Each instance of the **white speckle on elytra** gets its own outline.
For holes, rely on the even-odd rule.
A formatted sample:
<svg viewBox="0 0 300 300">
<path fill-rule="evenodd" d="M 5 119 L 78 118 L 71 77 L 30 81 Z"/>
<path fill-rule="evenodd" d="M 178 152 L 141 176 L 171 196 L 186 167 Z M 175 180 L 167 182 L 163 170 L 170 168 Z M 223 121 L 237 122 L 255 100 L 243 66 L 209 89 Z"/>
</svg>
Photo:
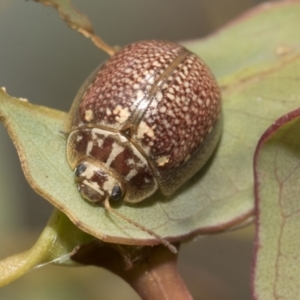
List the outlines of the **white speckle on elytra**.
<svg viewBox="0 0 300 300">
<path fill-rule="evenodd" d="M 180 86 L 182 83 L 182 81 L 180 77 L 178 75 L 175 79 L 178 83 Z"/>
<path fill-rule="evenodd" d="M 160 102 L 162 100 L 163 96 L 163 94 L 159 91 L 156 96 L 158 102 Z"/>
<path fill-rule="evenodd" d="M 106 113 L 109 117 L 112 113 L 111 110 L 108 108 L 106 108 Z"/>
<path fill-rule="evenodd" d="M 116 117 L 116 121 L 120 122 L 118 123 L 123 123 L 129 118 L 130 114 L 128 107 L 123 108 L 119 105 L 117 105 L 113 112 L 114 115 L 118 115 Z"/>
<path fill-rule="evenodd" d="M 137 94 L 137 100 L 140 100 L 144 98 L 144 92 L 142 90 L 138 90 L 136 96 Z"/>
<path fill-rule="evenodd" d="M 146 134 L 149 137 L 154 137 L 154 133 L 153 129 L 146 124 L 146 122 L 142 121 L 141 121 L 139 125 L 137 134 L 137 138 L 142 139 Z"/>
<path fill-rule="evenodd" d="M 156 108 L 158 103 L 156 102 L 158 101 L 153 100 L 150 104 L 150 106 L 148 107 L 155 109 Z M 156 112 L 156 110 L 153 110 L 153 114 L 157 113 Z"/>
<path fill-rule="evenodd" d="M 183 69 L 185 75 L 189 74 L 188 73 L 188 69 L 187 66 L 184 66 Z"/>
<path fill-rule="evenodd" d="M 174 100 L 175 98 L 173 94 L 169 93 L 167 93 L 167 98 L 171 99 L 169 100 Z"/>
<path fill-rule="evenodd" d="M 167 109 L 165 108 L 167 107 L 163 106 L 159 109 L 160 113 L 165 113 Z"/>
<path fill-rule="evenodd" d="M 197 102 L 200 104 L 198 105 L 203 105 L 203 100 L 199 98 L 198 97 Z"/>
<path fill-rule="evenodd" d="M 150 84 L 154 84 L 155 80 L 155 77 L 153 75 L 149 74 L 148 73 L 145 77 L 145 81 L 146 81 Z"/>
<path fill-rule="evenodd" d="M 184 73 L 180 72 L 179 75 L 182 79 L 186 79 L 186 77 Z"/>
<path fill-rule="evenodd" d="M 89 109 L 85 111 L 85 113 L 84 117 L 85 121 L 89 122 L 92 121 L 92 120 L 94 116 L 93 111 L 90 109 Z"/>
<path fill-rule="evenodd" d="M 167 162 L 168 164 L 169 158 L 167 156 L 163 156 L 161 157 L 160 157 L 157 159 L 156 160 L 157 165 L 160 166 L 164 166 Z"/>
<path fill-rule="evenodd" d="M 152 65 L 156 67 L 161 67 L 161 65 L 158 61 L 154 61 Z"/>
</svg>

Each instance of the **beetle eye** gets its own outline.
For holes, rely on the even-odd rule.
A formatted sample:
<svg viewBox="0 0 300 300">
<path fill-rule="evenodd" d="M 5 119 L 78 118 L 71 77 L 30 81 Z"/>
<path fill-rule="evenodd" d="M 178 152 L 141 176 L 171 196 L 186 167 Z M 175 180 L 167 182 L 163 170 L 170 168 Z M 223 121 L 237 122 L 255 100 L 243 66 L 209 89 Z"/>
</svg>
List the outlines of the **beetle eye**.
<svg viewBox="0 0 300 300">
<path fill-rule="evenodd" d="M 111 193 L 110 200 L 114 201 L 115 202 L 119 201 L 122 197 L 122 192 L 121 188 L 117 183 L 113 188 Z"/>
<path fill-rule="evenodd" d="M 79 177 L 86 169 L 87 167 L 87 165 L 83 163 L 80 164 L 76 166 L 78 167 L 76 167 L 74 173 L 75 171 L 75 176 Z"/>
</svg>

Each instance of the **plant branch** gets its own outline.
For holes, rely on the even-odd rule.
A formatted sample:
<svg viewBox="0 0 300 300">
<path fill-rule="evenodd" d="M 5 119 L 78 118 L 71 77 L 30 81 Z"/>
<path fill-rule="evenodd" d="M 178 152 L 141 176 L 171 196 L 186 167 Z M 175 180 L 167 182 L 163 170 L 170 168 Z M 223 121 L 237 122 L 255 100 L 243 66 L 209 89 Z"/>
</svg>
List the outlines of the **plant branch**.
<svg viewBox="0 0 300 300">
<path fill-rule="evenodd" d="M 92 237 L 83 232 L 79 229 L 60 211 L 55 209 L 50 218 L 45 228 L 36 243 L 29 250 L 6 258 L 0 261 L 0 287 L 4 286 L 12 282 L 36 267 L 47 264 L 52 263 L 63 265 L 74 265 L 74 261 L 70 259 L 70 254 L 75 247 L 80 244 L 88 243 L 95 238 Z"/>
<path fill-rule="evenodd" d="M 94 265 L 103 267 L 116 274 L 122 278 L 131 285 L 138 294 L 145 300 L 164 300 L 168 299 L 177 300 L 188 300 L 192 298 L 178 272 L 176 263 L 177 261 L 177 255 L 171 252 L 169 249 L 162 245 L 151 247 L 141 247 L 109 244 L 98 241 L 77 248 L 71 258 L 77 262 L 87 265 Z"/>
<path fill-rule="evenodd" d="M 34 1 L 42 3 L 45 5 L 53 6 L 58 12 L 61 18 L 73 29 L 77 31 L 84 36 L 91 39 L 95 46 L 102 50 L 111 56 L 117 52 L 118 48 L 113 47 L 104 42 L 100 37 L 95 34 L 92 24 L 88 18 L 88 17 L 83 14 L 74 8 L 70 1 L 71 0 L 36 0 Z"/>
</svg>

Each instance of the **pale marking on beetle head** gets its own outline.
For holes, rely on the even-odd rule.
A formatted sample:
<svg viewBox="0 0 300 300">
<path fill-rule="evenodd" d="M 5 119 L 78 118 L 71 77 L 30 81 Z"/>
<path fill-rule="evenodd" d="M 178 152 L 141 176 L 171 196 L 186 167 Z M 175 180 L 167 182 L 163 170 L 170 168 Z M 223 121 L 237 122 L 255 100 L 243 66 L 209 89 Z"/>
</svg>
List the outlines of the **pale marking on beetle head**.
<svg viewBox="0 0 300 300">
<path fill-rule="evenodd" d="M 99 129 L 97 128 L 92 128 L 91 132 L 92 136 L 92 139 L 95 140 L 98 138 L 97 135 L 97 131 L 99 134 Z"/>
<path fill-rule="evenodd" d="M 88 155 L 89 156 L 93 148 L 93 141 L 89 141 L 87 145 L 86 151 L 86 155 Z"/>
<path fill-rule="evenodd" d="M 136 164 L 138 168 L 142 168 L 146 166 L 148 166 L 148 165 L 145 160 L 141 160 L 143 161 L 140 161 Z"/>
<path fill-rule="evenodd" d="M 105 164 L 106 164 L 109 168 L 111 164 L 114 160 L 120 153 L 124 151 L 124 148 L 119 145 L 117 144 L 119 143 L 114 142 L 112 146 L 112 148 L 109 156 Z"/>
<path fill-rule="evenodd" d="M 88 164 L 87 168 L 85 170 L 81 175 L 81 177 L 84 177 L 88 179 L 88 180 L 92 178 L 94 174 L 98 169 L 98 168 L 90 164 Z"/>
<path fill-rule="evenodd" d="M 119 138 L 121 143 L 125 143 L 128 142 L 128 139 L 124 136 L 122 134 L 118 133 Z"/>
<path fill-rule="evenodd" d="M 137 174 L 137 170 L 135 169 L 131 169 L 129 173 L 124 177 L 127 181 L 129 181 Z"/>
<path fill-rule="evenodd" d="M 94 114 L 92 110 L 90 109 L 89 109 L 85 111 L 85 113 L 84 117 L 85 121 L 89 122 L 93 120 L 94 116 Z"/>
<path fill-rule="evenodd" d="M 104 193 L 102 189 L 100 189 L 98 184 L 96 183 L 98 182 L 95 182 L 87 180 L 83 180 L 82 183 L 87 186 L 94 190 L 101 195 L 104 195 Z"/>
<path fill-rule="evenodd" d="M 108 180 L 103 183 L 103 190 L 108 191 L 106 192 L 110 193 L 117 182 L 115 178 L 111 176 L 108 176 L 107 179 Z"/>
<path fill-rule="evenodd" d="M 99 134 L 99 129 L 97 128 L 93 128 L 91 131 L 91 133 L 93 141 L 96 141 L 97 143 L 97 145 L 100 149 L 103 144 L 103 139 L 100 139 L 97 134 L 98 132 Z"/>
<path fill-rule="evenodd" d="M 134 164 L 134 162 L 135 164 L 134 159 L 130 158 L 128 159 L 127 160 L 127 164 L 130 165 Z"/>
<path fill-rule="evenodd" d="M 145 158 L 136 147 L 132 146 L 131 150 L 132 150 L 135 156 L 139 159 L 137 163 L 132 159 L 132 163 L 135 164 L 139 168 L 149 167 L 147 160 Z M 144 150 L 146 154 L 147 152 L 148 150 L 149 152 L 149 148 L 145 147 L 142 149 Z"/>
</svg>

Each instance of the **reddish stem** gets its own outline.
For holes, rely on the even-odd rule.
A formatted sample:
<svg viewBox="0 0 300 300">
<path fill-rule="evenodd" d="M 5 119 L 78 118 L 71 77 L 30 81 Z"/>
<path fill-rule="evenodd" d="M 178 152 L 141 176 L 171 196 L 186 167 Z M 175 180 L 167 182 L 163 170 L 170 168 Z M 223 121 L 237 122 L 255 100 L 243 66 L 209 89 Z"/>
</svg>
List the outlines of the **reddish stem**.
<svg viewBox="0 0 300 300">
<path fill-rule="evenodd" d="M 103 267 L 118 275 L 131 285 L 138 294 L 145 300 L 164 300 L 168 299 L 177 300 L 190 300 L 192 297 L 186 287 L 178 272 L 177 265 L 177 254 L 172 253 L 169 249 L 162 245 L 151 247 L 139 247 L 109 244 L 100 242 L 95 242 L 88 245 L 79 247 L 75 252 L 72 259 L 83 264 L 94 265 Z"/>
</svg>

